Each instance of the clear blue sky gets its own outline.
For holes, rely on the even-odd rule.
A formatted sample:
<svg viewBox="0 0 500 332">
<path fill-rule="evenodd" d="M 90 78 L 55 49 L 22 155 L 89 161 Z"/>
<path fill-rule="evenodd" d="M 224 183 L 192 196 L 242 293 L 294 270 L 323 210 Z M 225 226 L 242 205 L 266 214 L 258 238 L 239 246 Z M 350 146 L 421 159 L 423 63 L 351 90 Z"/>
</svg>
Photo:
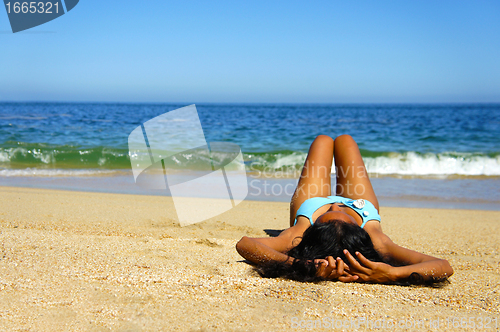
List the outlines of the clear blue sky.
<svg viewBox="0 0 500 332">
<path fill-rule="evenodd" d="M 53 21 L 23 32 L 12 34 L 5 9 L 0 8 L 0 101 L 107 101 L 130 102 L 300 102 L 316 103 L 377 102 L 500 102 L 500 1 L 196 1 L 151 1 L 82 0 L 72 11 Z"/>
</svg>

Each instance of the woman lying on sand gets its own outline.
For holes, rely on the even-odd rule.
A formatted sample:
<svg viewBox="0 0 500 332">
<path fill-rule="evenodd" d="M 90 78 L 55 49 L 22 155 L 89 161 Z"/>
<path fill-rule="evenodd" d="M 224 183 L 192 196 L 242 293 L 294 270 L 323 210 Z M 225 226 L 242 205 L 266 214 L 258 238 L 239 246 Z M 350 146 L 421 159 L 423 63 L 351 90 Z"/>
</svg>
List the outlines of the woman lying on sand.
<svg viewBox="0 0 500 332">
<path fill-rule="evenodd" d="M 259 273 L 266 277 L 283 277 L 303 281 L 328 280 L 338 280 L 342 282 L 404 283 L 430 283 L 444 280 L 453 274 L 453 270 L 447 261 L 410 250 L 393 243 L 389 237 L 383 233 L 380 222 L 378 201 L 367 174 L 358 146 L 350 135 L 341 135 L 334 140 L 328 136 L 320 135 L 312 143 L 295 192 L 290 203 L 290 227 L 274 238 L 254 238 L 244 237 L 237 243 L 236 248 L 240 255 L 250 261 L 259 265 Z M 335 157 L 336 177 L 336 196 L 331 196 L 331 182 L 330 178 L 333 156 Z"/>
</svg>

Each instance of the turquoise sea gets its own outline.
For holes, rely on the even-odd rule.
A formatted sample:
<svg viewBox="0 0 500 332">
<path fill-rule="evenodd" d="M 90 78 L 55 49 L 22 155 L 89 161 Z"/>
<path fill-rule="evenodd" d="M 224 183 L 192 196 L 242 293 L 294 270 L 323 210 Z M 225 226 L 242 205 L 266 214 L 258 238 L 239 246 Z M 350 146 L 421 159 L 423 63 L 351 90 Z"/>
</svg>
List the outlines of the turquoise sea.
<svg viewBox="0 0 500 332">
<path fill-rule="evenodd" d="M 326 134 L 333 137 L 343 134 L 351 134 L 357 141 L 382 205 L 500 209 L 500 111 L 500 104 L 330 104 L 196 104 L 207 142 L 233 142 L 241 147 L 249 177 L 250 192 L 247 199 L 288 200 L 310 144 L 317 134 Z M 128 135 L 145 121 L 189 104 L 42 103 L 0 103 L 0 185 L 148 194 L 169 194 L 148 191 L 137 187 L 133 180 L 128 152 Z M 284 189 L 265 192 L 266 183 Z"/>
</svg>

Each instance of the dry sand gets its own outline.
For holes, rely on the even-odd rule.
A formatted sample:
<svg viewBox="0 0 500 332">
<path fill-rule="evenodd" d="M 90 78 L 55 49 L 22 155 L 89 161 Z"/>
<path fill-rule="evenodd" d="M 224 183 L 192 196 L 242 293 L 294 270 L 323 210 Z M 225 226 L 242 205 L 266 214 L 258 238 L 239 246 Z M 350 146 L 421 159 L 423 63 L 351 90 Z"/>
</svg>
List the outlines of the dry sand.
<svg viewBox="0 0 500 332">
<path fill-rule="evenodd" d="M 246 201 L 230 211 L 207 221 L 181 228 L 177 222 L 171 199 L 166 197 L 142 196 L 0 187 L 0 330 L 40 331 L 121 330 L 126 331 L 189 330 L 274 331 L 290 329 L 300 324 L 310 327 L 332 321 L 337 324 L 350 318 L 354 322 L 369 321 L 374 329 L 384 323 L 415 324 L 415 330 L 428 330 L 439 320 L 439 331 L 458 324 L 462 318 L 478 320 L 496 319 L 499 327 L 500 264 L 500 212 L 488 211 L 381 208 L 382 228 L 396 243 L 424 253 L 448 259 L 455 271 L 448 284 L 441 288 L 326 282 L 316 284 L 277 279 L 262 279 L 235 251 L 234 246 L 241 236 L 267 236 L 264 230 L 282 230 L 288 225 L 288 203 Z M 360 325 L 360 330 L 372 330 L 364 325 Z"/>
</svg>

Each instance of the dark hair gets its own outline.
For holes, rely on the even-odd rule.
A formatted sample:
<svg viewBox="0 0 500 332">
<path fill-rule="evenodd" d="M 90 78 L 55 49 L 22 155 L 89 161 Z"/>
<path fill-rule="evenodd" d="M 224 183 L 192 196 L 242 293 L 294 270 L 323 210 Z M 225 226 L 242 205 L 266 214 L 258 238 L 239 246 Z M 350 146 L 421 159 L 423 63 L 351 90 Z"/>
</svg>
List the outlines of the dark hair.
<svg viewBox="0 0 500 332">
<path fill-rule="evenodd" d="M 373 244 L 370 237 L 366 231 L 356 225 L 339 220 L 332 220 L 322 223 L 315 223 L 304 232 L 301 242 L 295 247 L 290 250 L 287 254 L 296 259 L 292 265 L 279 262 L 274 262 L 263 265 L 258 269 L 259 274 L 264 277 L 284 277 L 290 279 L 301 281 L 317 281 L 323 279 L 316 277 L 316 267 L 313 261 L 315 259 L 324 259 L 328 256 L 335 258 L 340 257 L 345 263 L 347 260 L 342 250 L 347 249 L 352 255 L 357 251 L 363 254 L 363 256 L 372 261 L 382 262 L 384 261 L 380 255 L 374 248 Z"/>
<path fill-rule="evenodd" d="M 281 277 L 294 280 L 306 282 L 325 280 L 316 276 L 316 267 L 313 259 L 324 259 L 330 255 L 335 259 L 339 256 L 344 262 L 348 262 L 342 250 L 347 249 L 353 256 L 356 251 L 360 253 L 369 260 L 377 262 L 383 262 L 395 266 L 395 264 L 388 259 L 383 257 L 375 250 L 369 234 L 359 226 L 339 220 L 331 220 L 324 223 L 315 223 L 305 231 L 299 244 L 286 253 L 295 259 L 292 265 L 282 262 L 271 262 L 257 267 L 257 271 L 261 276 L 269 278 Z M 419 284 L 426 283 L 418 273 L 413 273 L 408 280 L 397 283 L 402 284 Z"/>
</svg>

